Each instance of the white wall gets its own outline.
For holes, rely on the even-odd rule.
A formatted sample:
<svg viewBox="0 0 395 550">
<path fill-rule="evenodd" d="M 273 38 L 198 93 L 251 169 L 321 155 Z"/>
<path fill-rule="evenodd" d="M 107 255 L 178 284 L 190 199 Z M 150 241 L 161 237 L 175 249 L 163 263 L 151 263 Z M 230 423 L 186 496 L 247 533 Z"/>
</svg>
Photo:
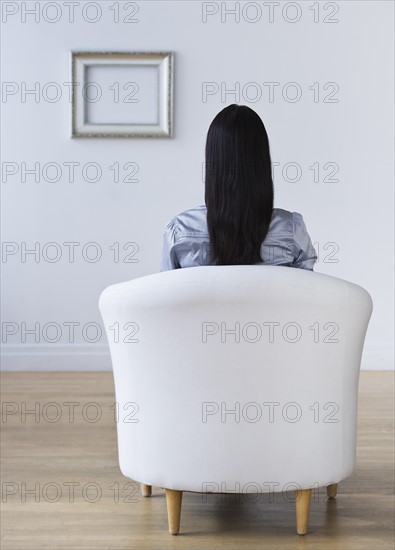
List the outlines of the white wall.
<svg viewBox="0 0 395 550">
<path fill-rule="evenodd" d="M 60 20 L 52 24 L 44 20 L 56 17 L 53 3 L 37 2 L 39 21 L 29 14 L 23 23 L 23 5 L 32 10 L 35 2 L 2 2 L 2 79 L 17 84 L 17 93 L 3 97 L 2 110 L 3 131 L 2 162 L 17 162 L 18 174 L 2 178 L 3 214 L 2 241 L 17 243 L 17 253 L 3 258 L 3 323 L 14 322 L 17 333 L 6 338 L 3 369 L 107 369 L 110 365 L 104 333 L 96 345 L 83 340 L 82 327 L 88 323 L 101 323 L 97 302 L 100 292 L 108 285 L 159 271 L 163 227 L 175 213 L 205 202 L 202 169 L 206 131 L 216 112 L 234 101 L 254 107 L 264 121 L 269 135 L 273 161 L 281 163 L 275 172 L 275 206 L 302 213 L 313 241 L 319 245 L 319 261 L 315 270 L 360 284 L 372 294 L 374 308 L 365 345 L 363 369 L 392 369 L 393 191 L 392 155 L 393 151 L 393 2 L 352 1 L 320 4 L 319 22 L 314 23 L 313 2 L 284 3 L 240 2 L 240 23 L 230 14 L 221 23 L 221 3 L 181 2 L 138 2 L 137 23 L 114 23 L 113 2 L 100 1 L 101 15 L 95 24 L 83 19 L 95 17 L 95 5 L 80 1 L 75 4 L 75 21 L 70 23 L 67 3 L 57 2 Z M 71 107 L 64 82 L 70 82 L 70 50 L 111 51 L 175 51 L 175 137 L 171 139 L 70 139 Z M 64 168 L 60 182 L 35 181 L 31 174 L 21 181 L 22 162 L 31 167 L 36 163 L 56 162 Z M 23 103 L 22 82 L 32 89 L 37 81 L 41 90 L 47 82 L 56 82 L 63 89 L 62 98 L 54 103 L 28 95 Z M 139 166 L 138 183 L 115 183 L 109 167 L 115 163 L 136 162 Z M 213 82 L 226 91 L 240 84 L 241 96 L 215 94 L 201 101 L 204 82 Z M 99 162 L 103 175 L 97 183 L 84 182 L 80 167 L 89 162 Z M 97 242 L 103 253 L 97 264 L 84 261 L 80 250 L 88 242 Z M 294 161 L 303 169 L 298 182 L 284 181 L 281 168 Z M 139 245 L 138 263 L 123 263 L 123 244 L 134 241 Z M 303 94 L 298 102 L 286 101 L 281 94 L 288 82 L 297 82 Z M 52 322 L 62 326 L 62 336 L 58 343 L 47 342 L 42 327 Z M 63 255 L 58 263 L 47 262 L 43 246 L 50 242 L 59 243 Z M 338 182 L 324 182 L 324 165 L 330 161 L 339 165 Z M 80 162 L 75 183 L 69 181 L 64 162 Z M 21 255 L 22 246 L 32 248 L 37 241 L 40 251 L 39 261 Z M 322 101 L 334 88 L 323 89 L 327 82 L 334 82 L 338 87 L 334 104 Z M 69 262 L 66 242 L 79 242 L 74 263 Z M 22 339 L 23 322 L 28 329 L 39 323 L 40 334 Z M 115 242 L 121 243 L 121 261 L 116 263 L 109 247 Z M 267 82 L 278 82 L 273 101 L 269 102 Z M 314 182 L 311 167 L 316 162 L 321 167 L 320 182 Z M 72 344 L 65 323 L 78 323 Z M 130 13 L 131 6 L 119 1 L 121 18 Z M 318 82 L 320 96 L 316 103 L 309 87 Z M 219 11 L 202 22 L 202 10 Z M 254 89 L 262 92 L 261 99 L 252 103 Z M 333 250 L 335 263 L 326 261 Z M 339 22 L 323 23 L 324 16 Z M 270 23 L 269 3 L 275 13 Z M 251 21 L 260 11 L 260 21 Z M 234 1 L 223 6 L 234 9 Z"/>
</svg>

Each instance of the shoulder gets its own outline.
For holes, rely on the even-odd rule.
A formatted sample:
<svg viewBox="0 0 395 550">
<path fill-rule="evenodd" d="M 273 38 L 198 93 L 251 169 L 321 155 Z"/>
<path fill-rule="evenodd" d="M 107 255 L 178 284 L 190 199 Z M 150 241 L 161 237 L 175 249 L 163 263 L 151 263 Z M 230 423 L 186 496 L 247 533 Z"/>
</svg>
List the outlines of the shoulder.
<svg viewBox="0 0 395 550">
<path fill-rule="evenodd" d="M 175 238 L 181 238 L 187 236 L 207 235 L 207 226 L 206 217 L 207 211 L 205 205 L 200 205 L 193 208 L 182 211 L 173 217 L 166 225 L 165 231 L 172 233 Z"/>
<path fill-rule="evenodd" d="M 294 217 L 295 213 L 284 209 L 278 208 L 273 208 L 273 211 L 271 221 L 269 228 L 269 232 L 274 233 L 285 233 L 289 235 L 292 235 L 294 231 Z"/>
<path fill-rule="evenodd" d="M 273 208 L 273 218 L 281 219 L 282 221 L 294 222 L 296 218 L 298 220 L 302 218 L 302 216 L 300 213 L 279 208 Z"/>
<path fill-rule="evenodd" d="M 274 208 L 268 234 L 268 239 L 272 238 L 277 239 L 277 237 L 286 238 L 299 242 L 305 238 L 307 231 L 303 217 L 299 212 L 294 212 L 279 208 Z"/>
</svg>

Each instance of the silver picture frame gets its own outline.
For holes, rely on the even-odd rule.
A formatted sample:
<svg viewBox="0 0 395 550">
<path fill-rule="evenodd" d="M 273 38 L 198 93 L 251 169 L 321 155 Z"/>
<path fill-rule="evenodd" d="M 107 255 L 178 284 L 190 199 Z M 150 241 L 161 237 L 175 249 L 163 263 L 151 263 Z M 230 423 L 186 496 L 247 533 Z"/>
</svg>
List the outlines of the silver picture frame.
<svg viewBox="0 0 395 550">
<path fill-rule="evenodd" d="M 71 51 L 72 92 L 71 96 L 72 112 L 71 137 L 104 138 L 168 138 L 173 137 L 173 91 L 174 69 L 174 52 L 103 52 Z M 111 121 L 111 109 L 107 109 L 106 120 L 94 120 L 90 117 L 89 110 L 96 106 L 98 101 L 89 98 L 87 91 L 91 86 L 98 93 L 98 84 L 89 81 L 88 72 L 92 68 L 103 71 L 107 69 L 113 70 L 117 69 L 122 70 L 126 65 L 129 69 L 146 70 L 151 71 L 155 68 L 155 89 L 150 89 L 149 94 L 144 94 L 144 99 L 147 95 L 151 96 L 151 113 L 143 120 L 121 122 L 117 120 Z M 128 102 L 134 105 L 135 113 L 139 111 L 136 105 L 139 101 L 138 97 L 134 97 L 139 88 L 137 82 L 127 82 Z M 103 91 L 99 85 L 99 94 Z"/>
</svg>

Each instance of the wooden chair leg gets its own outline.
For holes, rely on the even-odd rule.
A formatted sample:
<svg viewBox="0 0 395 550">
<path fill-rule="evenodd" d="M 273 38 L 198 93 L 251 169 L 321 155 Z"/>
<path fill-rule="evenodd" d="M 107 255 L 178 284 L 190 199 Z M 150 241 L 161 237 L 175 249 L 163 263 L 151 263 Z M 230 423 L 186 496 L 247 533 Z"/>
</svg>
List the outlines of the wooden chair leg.
<svg viewBox="0 0 395 550">
<path fill-rule="evenodd" d="M 140 486 L 142 495 L 145 497 L 147 497 L 151 496 L 152 492 L 152 486 L 141 483 Z"/>
<path fill-rule="evenodd" d="M 296 517 L 297 533 L 300 535 L 304 535 L 307 533 L 310 504 L 312 490 L 310 488 L 305 490 L 299 490 L 295 491 L 296 501 Z"/>
<path fill-rule="evenodd" d="M 181 506 L 182 498 L 182 491 L 174 490 L 170 489 L 166 489 L 166 497 L 167 507 L 168 521 L 169 531 L 172 535 L 176 535 L 179 533 L 180 525 Z"/>
<path fill-rule="evenodd" d="M 336 500 L 337 492 L 338 488 L 338 484 L 331 484 L 327 486 L 327 495 L 329 500 Z"/>
</svg>

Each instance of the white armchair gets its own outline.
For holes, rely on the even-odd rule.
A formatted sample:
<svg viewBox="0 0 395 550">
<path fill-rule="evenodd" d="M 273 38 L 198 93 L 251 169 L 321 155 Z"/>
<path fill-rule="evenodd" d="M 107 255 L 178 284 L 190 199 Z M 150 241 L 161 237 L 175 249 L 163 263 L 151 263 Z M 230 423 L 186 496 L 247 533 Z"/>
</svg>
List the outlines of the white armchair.
<svg viewBox="0 0 395 550">
<path fill-rule="evenodd" d="M 356 460 L 356 430 L 359 371 L 364 340 L 372 309 L 372 301 L 368 292 L 358 285 L 330 276 L 296 268 L 252 265 L 248 266 L 206 266 L 166 271 L 110 286 L 101 293 L 100 307 L 110 347 L 119 417 L 117 427 L 120 470 L 126 476 L 141 483 L 143 495 L 149 496 L 152 485 L 166 489 L 170 534 L 179 533 L 182 492 L 221 493 L 227 492 L 244 493 L 295 491 L 297 533 L 306 534 L 312 488 L 327 486 L 328 497 L 335 497 L 337 484 L 353 472 Z"/>
</svg>

